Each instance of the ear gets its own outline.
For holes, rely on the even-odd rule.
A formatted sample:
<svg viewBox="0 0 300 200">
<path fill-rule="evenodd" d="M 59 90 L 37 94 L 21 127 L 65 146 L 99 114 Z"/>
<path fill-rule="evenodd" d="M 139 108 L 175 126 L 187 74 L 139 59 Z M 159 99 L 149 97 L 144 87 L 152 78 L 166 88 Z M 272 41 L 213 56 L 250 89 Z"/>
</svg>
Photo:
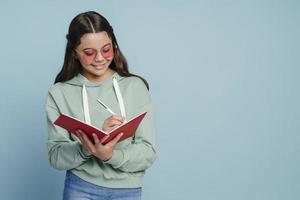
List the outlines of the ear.
<svg viewBox="0 0 300 200">
<path fill-rule="evenodd" d="M 113 43 L 114 48 L 117 49 L 118 47 L 119 46 L 115 43 Z"/>
</svg>

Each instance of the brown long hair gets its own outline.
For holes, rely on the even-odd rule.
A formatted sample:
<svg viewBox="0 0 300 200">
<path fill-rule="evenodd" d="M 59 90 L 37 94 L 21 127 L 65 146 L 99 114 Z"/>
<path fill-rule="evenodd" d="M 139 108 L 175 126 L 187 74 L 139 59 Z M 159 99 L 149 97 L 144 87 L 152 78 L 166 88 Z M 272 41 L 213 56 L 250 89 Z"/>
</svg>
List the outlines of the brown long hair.
<svg viewBox="0 0 300 200">
<path fill-rule="evenodd" d="M 105 31 L 108 35 L 112 41 L 114 52 L 114 58 L 112 62 L 108 67 L 115 71 L 121 76 L 127 77 L 134 76 L 140 78 L 145 84 L 149 91 L 149 86 L 146 80 L 140 76 L 130 73 L 128 69 L 128 65 L 126 59 L 122 53 L 118 44 L 111 25 L 109 23 L 105 17 L 94 11 L 89 11 L 77 15 L 71 22 L 69 28 L 67 36 L 66 34 L 67 42 L 63 66 L 61 70 L 57 75 L 54 83 L 68 81 L 82 71 L 82 67 L 78 59 L 75 58 L 75 51 L 76 47 L 80 44 L 80 39 L 84 34 L 89 33 L 100 32 Z"/>
</svg>

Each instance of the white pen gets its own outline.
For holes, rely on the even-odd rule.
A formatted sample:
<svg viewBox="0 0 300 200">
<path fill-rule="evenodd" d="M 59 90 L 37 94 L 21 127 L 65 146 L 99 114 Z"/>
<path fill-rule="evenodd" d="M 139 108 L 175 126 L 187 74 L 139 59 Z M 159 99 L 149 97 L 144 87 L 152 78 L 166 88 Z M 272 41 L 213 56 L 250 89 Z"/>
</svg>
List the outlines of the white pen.
<svg viewBox="0 0 300 200">
<path fill-rule="evenodd" d="M 108 111 L 113 115 L 117 115 L 107 106 L 99 99 L 96 100 Z"/>
</svg>

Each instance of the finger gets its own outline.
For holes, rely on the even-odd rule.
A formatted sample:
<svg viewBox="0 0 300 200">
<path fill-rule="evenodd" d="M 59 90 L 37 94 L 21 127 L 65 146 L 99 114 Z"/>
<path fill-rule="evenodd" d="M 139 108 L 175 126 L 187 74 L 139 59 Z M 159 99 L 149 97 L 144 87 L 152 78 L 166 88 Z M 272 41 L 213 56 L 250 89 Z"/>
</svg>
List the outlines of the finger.
<svg viewBox="0 0 300 200">
<path fill-rule="evenodd" d="M 119 133 L 115 138 L 108 143 L 110 145 L 115 146 L 121 138 L 123 135 L 123 133 Z"/>
<path fill-rule="evenodd" d="M 120 125 L 123 123 L 118 120 L 112 119 L 106 122 L 107 126 L 111 127 L 116 125 Z"/>
<path fill-rule="evenodd" d="M 74 133 L 79 139 L 80 135 L 80 134 L 78 130 L 75 130 Z"/>
<path fill-rule="evenodd" d="M 119 121 L 120 121 L 122 124 L 124 120 L 122 116 L 116 115 L 112 115 L 111 118 L 112 119 Z"/>
<path fill-rule="evenodd" d="M 97 145 L 101 144 L 99 139 L 95 133 L 92 134 L 94 140 L 94 144 Z"/>
<path fill-rule="evenodd" d="M 86 140 L 83 138 L 83 134 L 79 132 L 78 133 L 78 138 L 80 139 L 81 143 L 84 147 L 90 151 L 90 149 L 87 144 Z"/>
<path fill-rule="evenodd" d="M 82 138 L 84 142 L 86 147 L 87 147 L 90 152 L 95 153 L 96 151 L 94 150 L 96 150 L 94 145 L 84 132 L 83 133 L 80 129 L 80 133 Z"/>
<path fill-rule="evenodd" d="M 85 141 L 82 137 L 81 133 L 78 132 L 77 135 L 80 141 L 82 146 L 90 152 L 91 152 L 90 148 L 88 147 Z"/>
<path fill-rule="evenodd" d="M 77 137 L 79 137 L 79 133 L 78 130 L 75 130 L 74 132 Z"/>
<path fill-rule="evenodd" d="M 80 132 L 77 130 L 75 132 L 77 137 L 78 137 L 81 142 L 82 143 L 83 143 L 83 139 Z"/>
</svg>

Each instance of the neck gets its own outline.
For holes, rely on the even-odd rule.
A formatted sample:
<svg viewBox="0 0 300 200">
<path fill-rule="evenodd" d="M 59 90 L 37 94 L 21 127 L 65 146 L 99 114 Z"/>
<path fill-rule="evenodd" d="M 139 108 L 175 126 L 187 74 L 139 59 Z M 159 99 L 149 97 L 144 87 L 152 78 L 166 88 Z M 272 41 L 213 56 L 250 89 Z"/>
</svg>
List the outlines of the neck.
<svg viewBox="0 0 300 200">
<path fill-rule="evenodd" d="M 111 76 L 115 73 L 115 71 L 109 68 L 108 68 L 106 72 L 102 75 L 100 76 L 96 76 L 91 74 L 85 73 L 83 71 L 82 75 L 87 78 L 90 82 L 98 84 L 99 83 L 101 83 Z"/>
</svg>

